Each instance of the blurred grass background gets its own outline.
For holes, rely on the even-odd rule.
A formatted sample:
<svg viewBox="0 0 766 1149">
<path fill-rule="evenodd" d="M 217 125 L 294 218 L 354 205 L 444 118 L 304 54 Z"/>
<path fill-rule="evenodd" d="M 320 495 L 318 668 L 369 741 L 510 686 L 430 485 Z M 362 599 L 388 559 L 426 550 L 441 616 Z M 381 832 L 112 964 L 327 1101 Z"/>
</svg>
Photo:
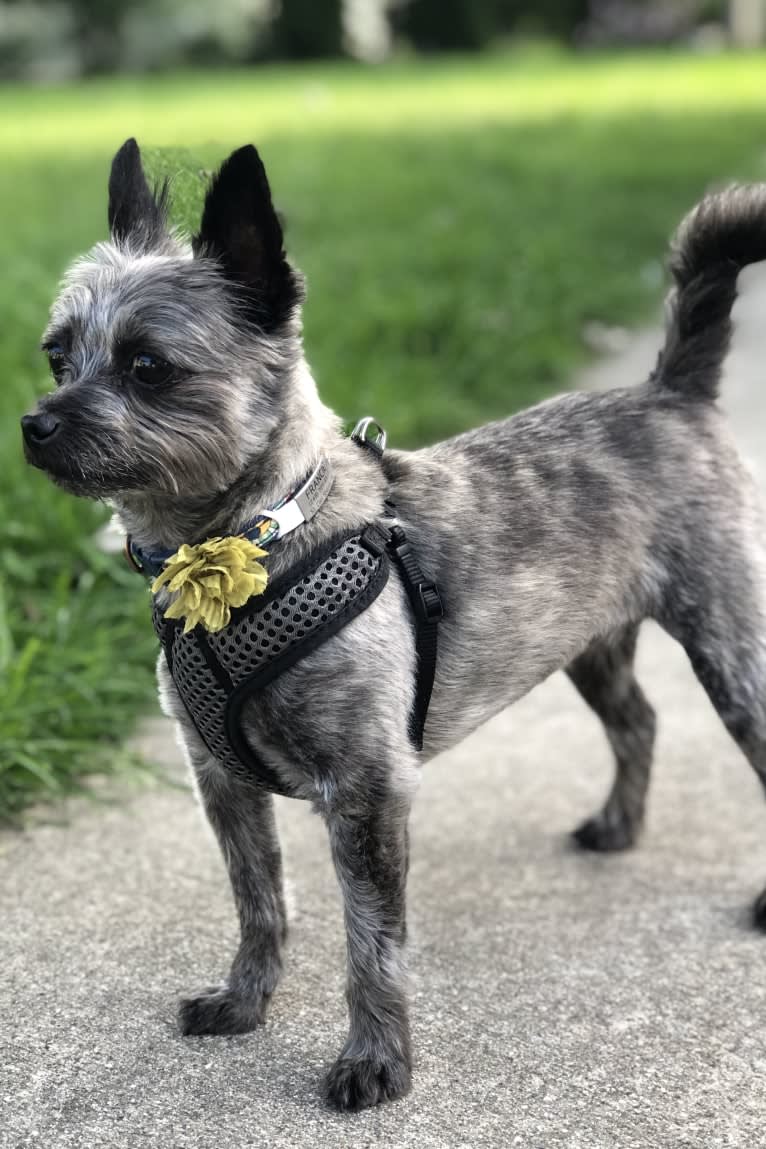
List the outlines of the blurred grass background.
<svg viewBox="0 0 766 1149">
<path fill-rule="evenodd" d="M 562 386 L 588 353 L 584 336 L 589 324 L 626 324 L 653 315 L 662 293 L 661 262 L 669 233 L 681 215 L 712 182 L 766 175 L 766 73 L 761 55 L 692 56 L 673 52 L 580 56 L 536 51 L 389 64 L 371 70 L 350 63 L 94 80 L 59 89 L 0 89 L 0 235 L 2 335 L 0 521 L 0 815 L 12 816 L 34 797 L 67 790 L 82 774 L 118 763 L 123 737 L 152 699 L 154 649 L 144 586 L 117 558 L 104 556 L 91 542 L 105 509 L 64 496 L 23 463 L 17 419 L 49 385 L 38 343 L 55 284 L 68 260 L 105 235 L 106 181 L 112 151 L 130 134 L 146 147 L 187 147 L 207 168 L 246 140 L 261 148 L 278 205 L 287 218 L 289 249 L 309 278 L 305 344 L 324 399 L 349 419 L 369 412 L 384 422 L 395 445 L 415 446 L 521 407 Z"/>
</svg>

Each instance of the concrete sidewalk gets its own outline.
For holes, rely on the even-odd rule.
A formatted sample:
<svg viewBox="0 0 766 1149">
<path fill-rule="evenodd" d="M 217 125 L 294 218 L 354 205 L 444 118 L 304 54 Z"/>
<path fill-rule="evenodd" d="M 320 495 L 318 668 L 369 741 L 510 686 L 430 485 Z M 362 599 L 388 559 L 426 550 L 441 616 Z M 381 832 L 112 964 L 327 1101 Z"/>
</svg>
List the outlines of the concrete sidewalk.
<svg viewBox="0 0 766 1149">
<path fill-rule="evenodd" d="M 766 940 L 748 929 L 748 904 L 766 881 L 766 812 L 759 787 L 698 687 L 679 648 L 648 626 L 640 648 L 639 675 L 661 718 L 649 826 L 638 850 L 608 859 L 576 853 L 567 843 L 567 831 L 602 802 L 613 771 L 602 731 L 563 676 L 557 676 L 427 770 L 414 815 L 410 893 L 412 1001 L 416 1070 L 413 1092 L 405 1101 L 356 1116 L 339 1117 L 320 1106 L 316 1084 L 345 1036 L 344 951 L 340 904 L 322 825 L 301 803 L 279 802 L 294 913 L 285 976 L 264 1029 L 242 1038 L 180 1039 L 174 1026 L 175 997 L 224 976 L 235 942 L 235 919 L 222 864 L 188 791 L 168 788 L 134 793 L 120 807 L 75 809 L 69 826 L 51 825 L 0 838 L 2 1077 L 0 1145 L 15 1149 L 321 1147 L 593 1149 L 706 1149 L 766 1146 Z M 766 293 L 739 308 L 750 315 L 730 360 L 723 392 L 745 451 L 763 466 L 766 404 L 755 316 L 765 314 Z M 653 358 L 660 334 L 652 331 L 584 381 L 593 386 L 637 381 Z M 146 752 L 179 763 L 168 729 L 159 721 L 146 728 Z"/>
</svg>

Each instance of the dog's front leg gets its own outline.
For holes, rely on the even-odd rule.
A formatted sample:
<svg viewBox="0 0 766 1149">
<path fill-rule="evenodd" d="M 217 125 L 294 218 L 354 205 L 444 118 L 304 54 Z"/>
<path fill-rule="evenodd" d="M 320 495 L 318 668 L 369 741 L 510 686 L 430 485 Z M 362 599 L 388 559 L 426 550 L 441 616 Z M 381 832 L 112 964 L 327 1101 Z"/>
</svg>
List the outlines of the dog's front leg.
<svg viewBox="0 0 766 1149">
<path fill-rule="evenodd" d="M 245 1033 L 264 1021 L 268 1001 L 276 986 L 281 969 L 281 945 L 287 931 L 282 889 L 281 857 L 275 825 L 272 796 L 253 786 L 248 780 L 232 774 L 211 757 L 204 762 L 193 760 L 199 793 L 205 811 L 218 840 L 228 871 L 240 920 L 241 940 L 226 983 L 180 1002 L 179 1019 L 182 1032 L 187 1035 Z"/>
<path fill-rule="evenodd" d="M 405 890 L 408 860 L 407 821 L 410 801 L 400 796 L 387 795 L 375 808 L 363 812 L 326 814 L 333 859 L 343 894 L 348 954 L 347 998 L 350 1012 L 350 1033 L 339 1057 L 325 1079 L 325 1095 L 330 1105 L 343 1110 L 360 1109 L 407 1093 L 411 1080 L 411 1058 L 403 950 L 405 939 Z"/>
</svg>

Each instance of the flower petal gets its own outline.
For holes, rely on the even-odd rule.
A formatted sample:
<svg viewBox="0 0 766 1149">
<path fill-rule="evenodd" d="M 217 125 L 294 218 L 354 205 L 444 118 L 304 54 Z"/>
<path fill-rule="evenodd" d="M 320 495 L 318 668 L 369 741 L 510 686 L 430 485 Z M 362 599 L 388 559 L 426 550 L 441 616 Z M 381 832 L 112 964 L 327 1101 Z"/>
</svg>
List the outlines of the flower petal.
<svg viewBox="0 0 766 1149">
<path fill-rule="evenodd" d="M 230 621 L 230 606 L 241 606 L 254 595 L 262 593 L 268 582 L 267 570 L 257 559 L 265 557 L 267 552 L 242 536 L 214 537 L 194 546 L 184 544 L 167 561 L 163 570 L 151 586 L 155 594 L 165 586 L 174 597 L 165 613 L 167 618 L 186 618 L 185 633 L 200 623 L 211 631 L 219 630 Z"/>
</svg>

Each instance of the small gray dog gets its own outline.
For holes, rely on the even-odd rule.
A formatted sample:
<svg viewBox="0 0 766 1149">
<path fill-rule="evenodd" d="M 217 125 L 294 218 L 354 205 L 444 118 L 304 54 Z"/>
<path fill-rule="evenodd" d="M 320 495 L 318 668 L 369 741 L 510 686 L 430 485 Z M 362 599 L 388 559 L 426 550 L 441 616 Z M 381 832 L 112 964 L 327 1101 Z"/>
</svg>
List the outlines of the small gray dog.
<svg viewBox="0 0 766 1149">
<path fill-rule="evenodd" d="M 403 959 L 409 811 L 423 764 L 562 667 L 602 721 L 616 758 L 616 780 L 603 809 L 575 832 L 581 847 L 604 851 L 630 847 L 641 829 L 656 721 L 632 671 L 640 621 L 652 617 L 682 644 L 719 715 L 763 781 L 766 777 L 766 571 L 757 501 L 715 402 L 721 366 L 730 339 L 730 313 L 740 268 L 766 258 L 766 187 L 735 187 L 705 199 L 681 225 L 670 256 L 674 281 L 666 344 L 649 381 L 631 390 L 562 396 L 508 419 L 415 452 L 376 453 L 343 435 L 339 419 L 320 402 L 301 345 L 302 278 L 288 263 L 264 168 L 252 146 L 234 152 L 211 181 L 198 234 L 190 244 L 166 226 L 166 189 L 150 191 L 133 139 L 115 156 L 109 186 L 110 239 L 73 264 L 54 304 L 44 343 L 57 387 L 22 421 L 27 459 L 72 493 L 110 502 L 141 553 L 242 533 L 264 507 L 277 507 L 326 459 L 333 475 L 327 497 L 267 555 L 269 578 L 278 584 L 332 540 L 375 525 L 404 527 L 421 567 L 439 588 L 443 607 L 435 678 L 422 751 L 410 725 L 419 672 L 413 609 L 403 572 L 395 567 L 374 601 L 265 685 L 244 707 L 243 730 L 278 788 L 309 800 L 324 819 L 344 900 L 348 947 L 349 1036 L 324 1085 L 326 1100 L 340 1109 L 358 1109 L 406 1093 L 411 1081 L 411 1056 Z M 201 736 L 164 657 L 158 672 L 163 704 L 179 725 L 204 808 L 221 844 L 239 913 L 242 939 L 226 984 L 182 1001 L 179 1020 L 184 1034 L 233 1034 L 260 1024 L 279 977 L 286 922 L 272 796 L 261 778 L 233 768 Z M 756 924 L 766 924 L 766 893 L 755 906 Z"/>
</svg>

